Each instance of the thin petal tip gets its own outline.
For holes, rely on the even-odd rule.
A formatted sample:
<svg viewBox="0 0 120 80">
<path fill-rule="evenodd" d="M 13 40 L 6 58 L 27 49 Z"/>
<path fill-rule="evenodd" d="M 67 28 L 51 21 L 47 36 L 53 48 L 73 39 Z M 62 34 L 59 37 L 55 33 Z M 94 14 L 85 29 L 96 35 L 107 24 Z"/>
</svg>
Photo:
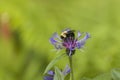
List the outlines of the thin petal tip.
<svg viewBox="0 0 120 80">
<path fill-rule="evenodd" d="M 91 37 L 90 33 L 86 32 L 86 36 L 87 40 L 89 38 L 91 38 Z"/>
</svg>

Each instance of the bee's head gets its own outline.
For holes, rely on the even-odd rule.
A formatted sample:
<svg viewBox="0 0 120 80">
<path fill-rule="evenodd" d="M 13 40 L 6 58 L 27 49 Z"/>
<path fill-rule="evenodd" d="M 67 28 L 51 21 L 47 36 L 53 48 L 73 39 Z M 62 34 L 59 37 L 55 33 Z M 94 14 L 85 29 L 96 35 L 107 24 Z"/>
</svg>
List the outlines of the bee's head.
<svg viewBox="0 0 120 80">
<path fill-rule="evenodd" d="M 69 31 L 63 31 L 60 36 L 62 40 L 63 39 L 67 37 L 66 36 L 68 32 Z"/>
<path fill-rule="evenodd" d="M 60 37 L 62 38 L 60 39 L 64 39 L 69 37 L 73 37 L 73 39 L 75 35 L 74 34 L 74 30 L 70 30 L 68 31 L 64 31 L 62 32 Z"/>
</svg>

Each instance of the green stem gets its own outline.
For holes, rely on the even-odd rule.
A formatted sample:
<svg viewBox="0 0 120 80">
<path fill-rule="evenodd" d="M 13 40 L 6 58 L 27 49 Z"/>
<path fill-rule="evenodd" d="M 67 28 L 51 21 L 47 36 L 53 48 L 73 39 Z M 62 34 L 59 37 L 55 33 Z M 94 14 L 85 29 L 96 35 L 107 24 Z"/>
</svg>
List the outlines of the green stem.
<svg viewBox="0 0 120 80">
<path fill-rule="evenodd" d="M 71 80 L 74 80 L 73 69 L 72 58 L 72 56 L 69 56 L 69 60 L 71 71 Z"/>
</svg>

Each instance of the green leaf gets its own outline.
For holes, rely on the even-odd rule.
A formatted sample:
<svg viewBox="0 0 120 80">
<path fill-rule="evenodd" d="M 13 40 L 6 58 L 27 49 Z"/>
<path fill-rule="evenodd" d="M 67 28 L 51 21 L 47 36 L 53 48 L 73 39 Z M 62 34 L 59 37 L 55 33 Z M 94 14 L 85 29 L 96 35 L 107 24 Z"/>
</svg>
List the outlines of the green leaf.
<svg viewBox="0 0 120 80">
<path fill-rule="evenodd" d="M 120 80 L 120 68 L 115 68 L 117 69 L 113 69 L 111 72 L 111 73 L 113 80 Z"/>
<path fill-rule="evenodd" d="M 68 74 L 65 76 L 65 80 L 70 80 L 70 74 Z"/>
<path fill-rule="evenodd" d="M 111 76 L 110 73 L 106 73 L 99 75 L 92 79 L 95 80 L 111 80 Z"/>
<path fill-rule="evenodd" d="M 44 74 L 48 72 L 53 66 L 55 63 L 65 56 L 65 54 L 61 54 L 59 55 L 49 63 L 44 72 Z"/>
<path fill-rule="evenodd" d="M 79 80 L 92 80 L 92 79 L 84 77 Z"/>
<path fill-rule="evenodd" d="M 64 80 L 64 76 L 60 70 L 59 68 L 55 67 L 55 71 L 54 80 Z"/>
</svg>

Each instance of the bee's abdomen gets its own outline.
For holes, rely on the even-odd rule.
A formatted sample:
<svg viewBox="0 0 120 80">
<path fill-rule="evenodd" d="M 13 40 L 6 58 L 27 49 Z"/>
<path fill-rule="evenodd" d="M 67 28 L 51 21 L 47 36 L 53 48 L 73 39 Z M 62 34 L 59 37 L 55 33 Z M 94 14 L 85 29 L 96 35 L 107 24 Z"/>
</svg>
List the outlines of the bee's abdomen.
<svg viewBox="0 0 120 80">
<path fill-rule="evenodd" d="M 68 31 L 68 34 L 67 32 L 66 37 L 70 37 L 74 38 L 75 36 L 74 32 L 72 31 Z"/>
</svg>

